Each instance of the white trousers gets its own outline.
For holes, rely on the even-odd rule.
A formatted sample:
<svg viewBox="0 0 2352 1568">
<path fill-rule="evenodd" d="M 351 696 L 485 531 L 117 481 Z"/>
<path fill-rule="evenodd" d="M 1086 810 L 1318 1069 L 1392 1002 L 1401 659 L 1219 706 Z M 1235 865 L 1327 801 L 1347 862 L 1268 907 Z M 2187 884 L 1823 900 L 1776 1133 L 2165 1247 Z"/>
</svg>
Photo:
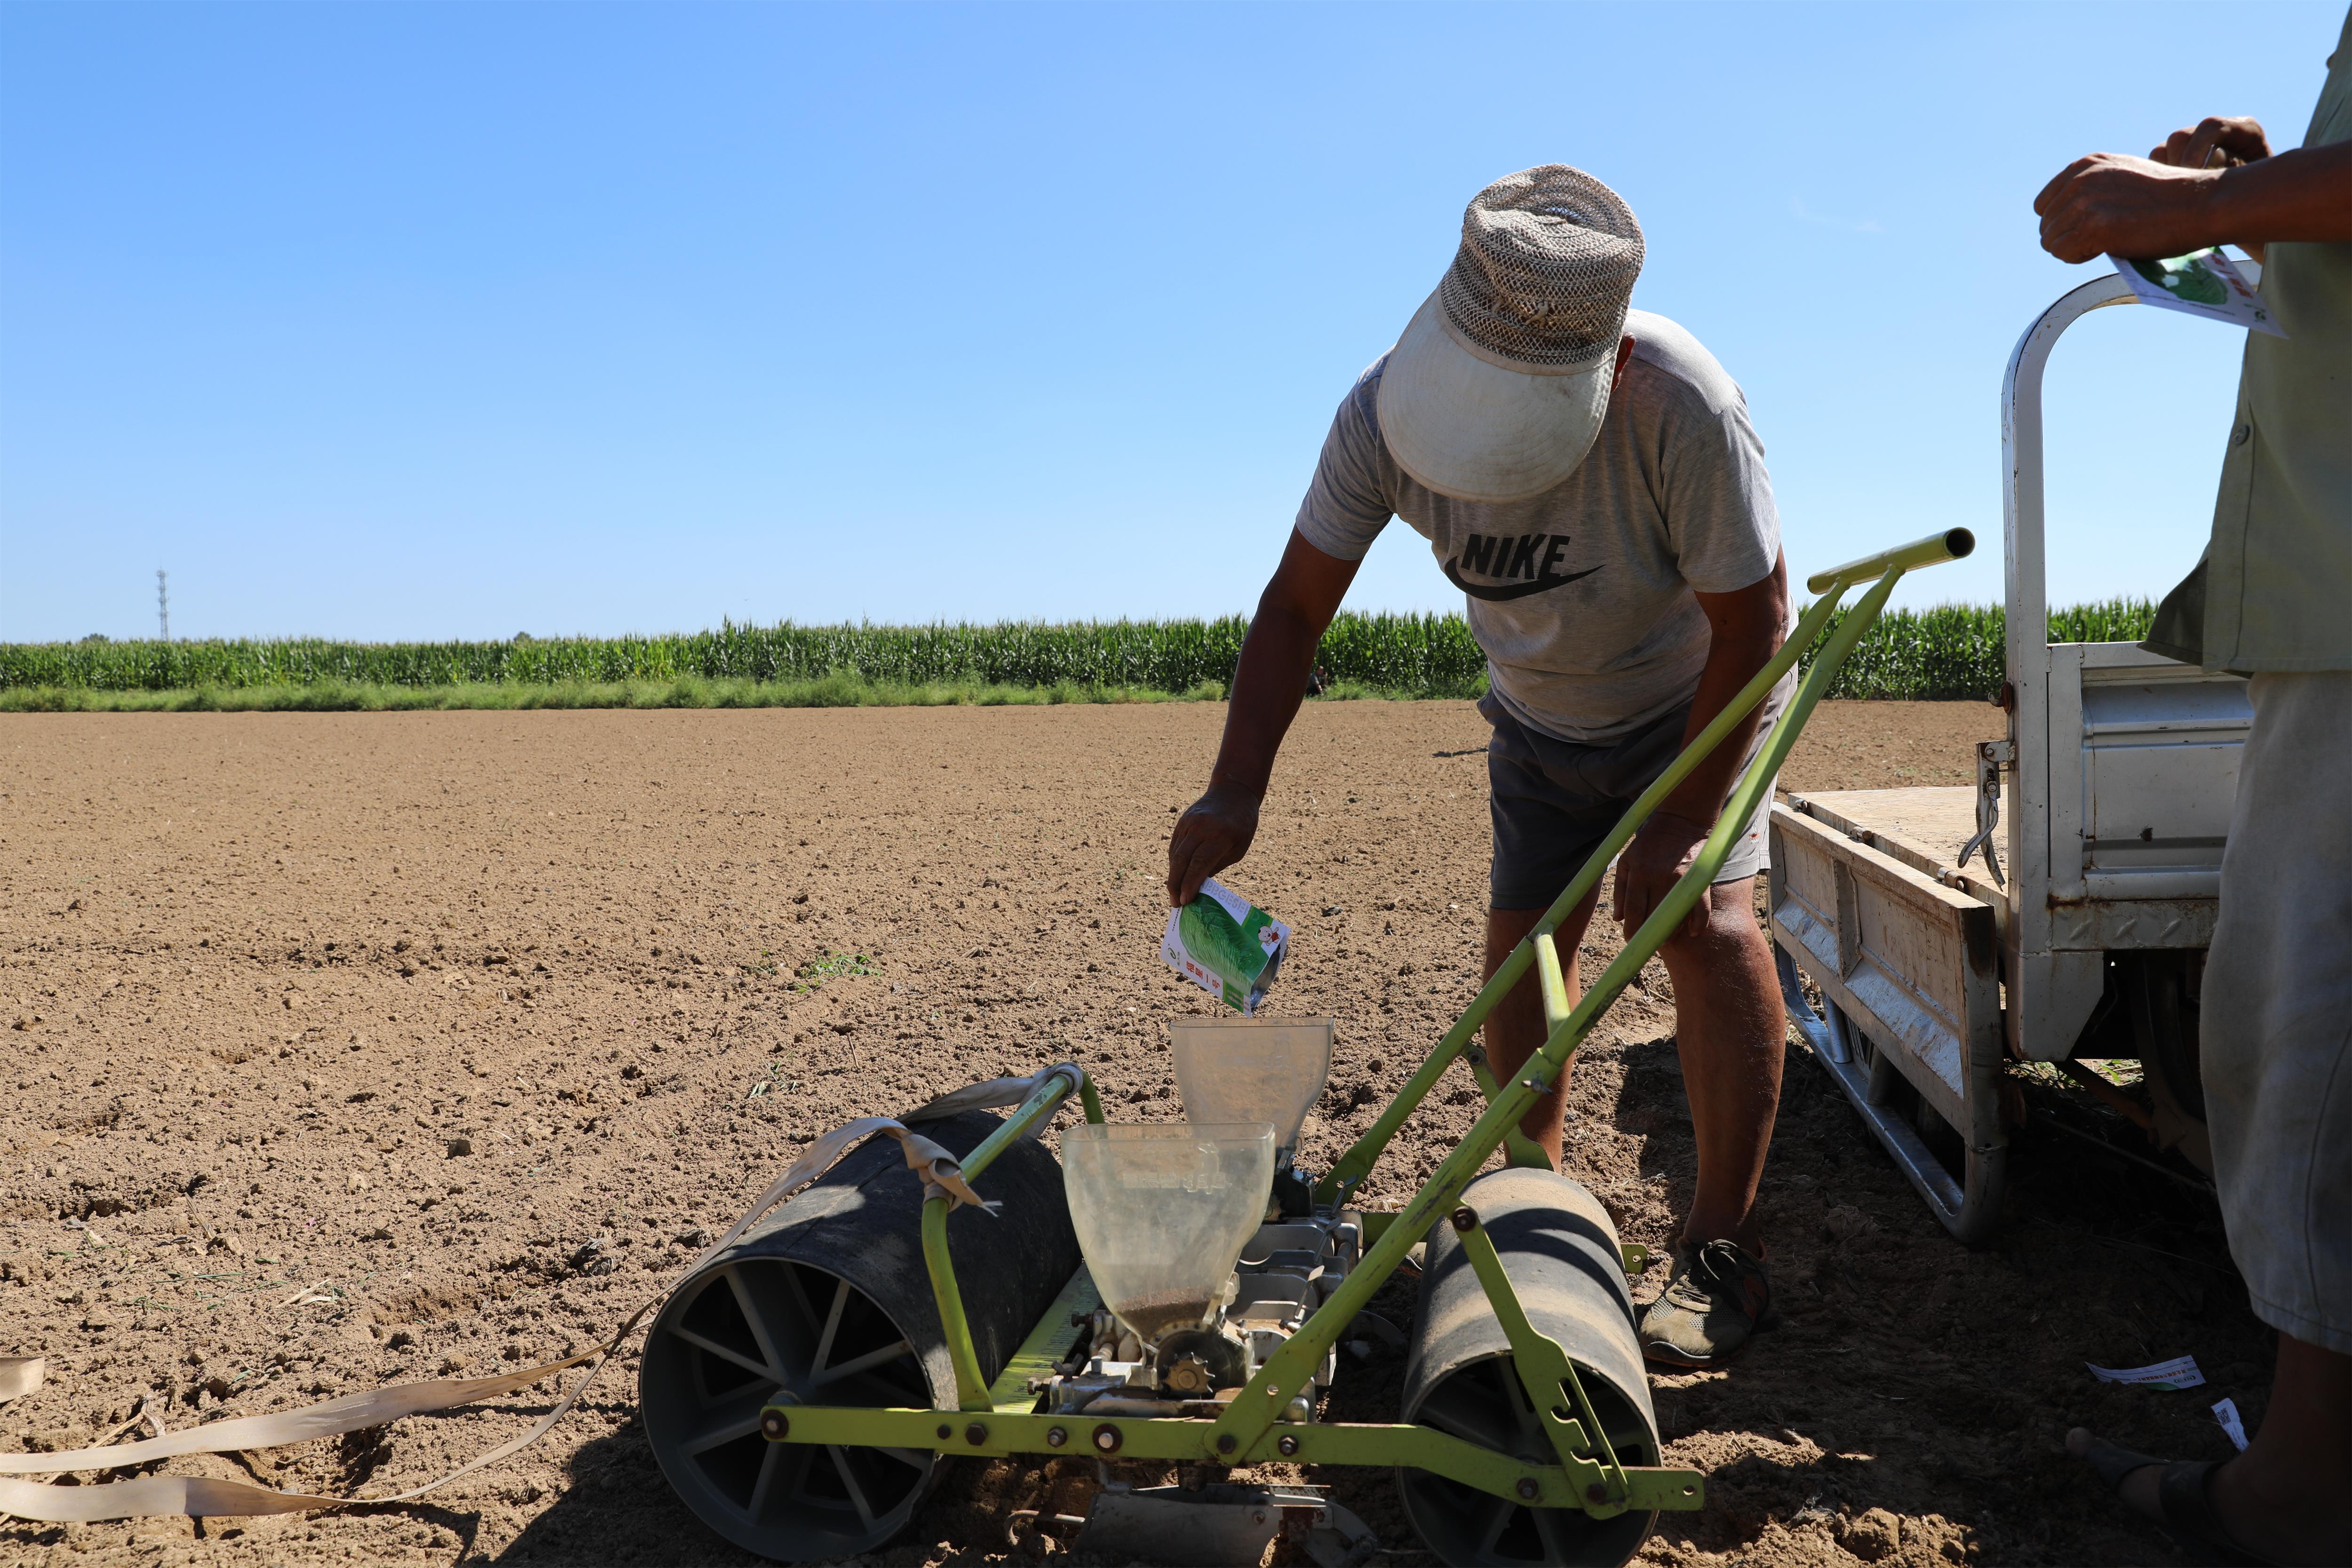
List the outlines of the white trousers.
<svg viewBox="0 0 2352 1568">
<path fill-rule="evenodd" d="M 2221 874 L 2220 908 L 2201 1000 L 2202 1074 L 2217 1183 L 2231 1253 L 2246 1281 L 2256 1316 L 2286 1334 L 2339 1353 L 2352 1353 L 2352 672 L 2257 673 L 2250 683 L 2255 718 L 2245 746 Z"/>
</svg>

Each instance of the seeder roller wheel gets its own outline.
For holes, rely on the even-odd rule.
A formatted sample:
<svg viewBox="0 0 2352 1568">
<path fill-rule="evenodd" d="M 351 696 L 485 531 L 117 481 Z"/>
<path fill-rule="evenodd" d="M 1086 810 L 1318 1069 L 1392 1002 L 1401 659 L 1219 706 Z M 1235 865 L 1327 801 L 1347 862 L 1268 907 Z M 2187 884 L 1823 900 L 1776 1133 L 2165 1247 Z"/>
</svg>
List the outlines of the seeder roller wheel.
<svg viewBox="0 0 2352 1568">
<path fill-rule="evenodd" d="M 929 1405 L 932 1399 L 911 1344 L 896 1321 L 850 1282 L 820 1268 L 773 1258 L 755 1258 L 708 1270 L 690 1284 L 683 1308 L 658 1323 L 645 1359 L 644 1379 L 660 1378 L 667 1393 L 645 1395 L 649 1433 L 660 1419 L 662 1467 L 698 1513 L 731 1540 L 764 1554 L 784 1557 L 782 1531 L 817 1556 L 851 1555 L 886 1540 L 907 1523 L 930 1485 L 936 1458 L 929 1450 L 824 1447 L 769 1443 L 759 1431 L 759 1410 L 784 1389 L 809 1402 L 895 1406 Z"/>
<path fill-rule="evenodd" d="M 1622 1465 L 1656 1466 L 1661 1448 L 1615 1229 L 1602 1205 L 1574 1180 L 1548 1171 L 1510 1167 L 1472 1183 L 1461 1201 L 1476 1211 L 1532 1326 L 1565 1349 Z M 1409 1347 L 1401 1417 L 1539 1465 L 1559 1462 L 1516 1369 L 1506 1335 L 1451 1227 L 1441 1223 L 1430 1236 L 1415 1330 Z M 1398 1471 L 1403 1507 L 1426 1545 L 1451 1568 L 1612 1568 L 1632 1559 L 1651 1530 L 1656 1514 L 1633 1511 L 1600 1521 L 1576 1510 L 1538 1509 L 1415 1468 Z"/>
<path fill-rule="evenodd" d="M 640 1369 L 640 1401 L 648 1439 L 665 1475 L 696 1514 L 735 1545 L 778 1562 L 849 1557 L 883 1546 L 909 1523 L 938 1472 L 931 1450 L 770 1443 L 758 1430 L 760 1408 L 780 1398 L 810 1405 L 956 1408 L 956 1382 L 919 1247 L 920 1185 L 893 1140 L 876 1138 L 852 1153 L 675 1291 L 650 1329 Z M 996 1375 L 1080 1262 L 1057 1163 L 1033 1140 L 1007 1147 L 986 1173 L 986 1196 L 1004 1201 L 992 1220 L 949 1227 L 950 1247 L 982 1373 Z M 967 1153 L 999 1125 L 996 1116 L 975 1111 L 921 1129 L 954 1152 Z"/>
</svg>

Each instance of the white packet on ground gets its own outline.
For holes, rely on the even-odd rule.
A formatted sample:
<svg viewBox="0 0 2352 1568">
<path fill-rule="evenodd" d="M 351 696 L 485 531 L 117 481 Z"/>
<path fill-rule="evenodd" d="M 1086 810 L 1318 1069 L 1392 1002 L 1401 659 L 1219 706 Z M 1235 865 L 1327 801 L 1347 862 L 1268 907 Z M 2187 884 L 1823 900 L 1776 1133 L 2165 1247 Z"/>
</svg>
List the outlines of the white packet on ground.
<svg viewBox="0 0 2352 1568">
<path fill-rule="evenodd" d="M 2205 1381 L 2193 1357 L 2185 1355 L 2164 1362 L 2132 1369 L 2110 1369 L 2085 1363 L 2088 1370 L 2101 1382 L 2175 1391 L 2199 1386 Z"/>
<path fill-rule="evenodd" d="M 2241 1415 L 2232 1398 L 2225 1397 L 2211 1406 L 2211 1411 L 2217 1422 L 2239 1451 L 2242 1452 L 2248 1447 L 2249 1440 L 2243 1427 Z"/>
<path fill-rule="evenodd" d="M 1287 948 L 1291 929 L 1211 878 L 1202 882 L 1199 897 L 1190 904 L 1171 910 L 1161 945 L 1161 960 L 1221 1001 L 1249 1016 L 1273 983 Z"/>
</svg>

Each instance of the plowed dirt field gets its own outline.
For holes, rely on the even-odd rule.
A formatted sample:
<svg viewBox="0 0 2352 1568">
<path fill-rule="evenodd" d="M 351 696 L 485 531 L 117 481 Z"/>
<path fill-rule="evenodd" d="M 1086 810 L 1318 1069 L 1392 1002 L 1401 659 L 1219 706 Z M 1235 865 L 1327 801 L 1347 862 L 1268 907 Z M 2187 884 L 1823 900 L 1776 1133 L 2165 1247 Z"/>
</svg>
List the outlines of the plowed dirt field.
<svg viewBox="0 0 2352 1568">
<path fill-rule="evenodd" d="M 145 1407 L 172 1428 L 438 1373 L 496 1369 L 594 1343 L 822 1131 L 984 1077 L 1074 1057 L 1097 1072 L 1117 1117 L 1176 1116 L 1161 1020 L 1208 1005 L 1158 963 L 1166 832 L 1206 775 L 1220 705 L 1013 709 L 0 718 L 0 1009 L 12 1090 L 0 1112 L 0 1351 L 47 1357 L 47 1385 L 0 1410 L 0 1447 L 60 1449 L 102 1440 Z M 2158 1454 L 2226 1453 L 2206 1407 L 2225 1394 L 2258 1421 L 2269 1362 L 2204 1196 L 2068 1141 L 2021 1139 L 2000 1239 L 1976 1253 L 1954 1246 L 1795 1044 L 1764 1201 L 1781 1322 L 1730 1370 L 1655 1379 L 1671 1460 L 1710 1471 L 1707 1511 L 1664 1519 L 1649 1563 L 2147 1563 L 2178 1560 L 2063 1457 L 2058 1439 L 2076 1421 Z M 1486 877 L 1485 726 L 1468 703 L 1310 703 L 1283 759 L 1255 851 L 1229 879 L 1297 927 L 1272 1010 L 1337 1016 L 1341 1043 L 1304 1163 L 1328 1163 L 1475 990 Z M 625 1361 L 541 1444 L 407 1506 L 274 1519 L 0 1527 L 0 1560 L 165 1563 L 740 1563 L 667 1489 L 635 1421 L 634 1361 Z M 1570 1163 L 1635 1240 L 1664 1247 L 1693 1172 L 1666 979 L 1655 964 L 1587 1047 L 1573 1079 Z M 391 1494 L 526 1430 L 549 1400 L 532 1393 L 349 1438 L 169 1467 L 297 1489 Z M 1968 783 L 1970 742 L 2000 731 L 1990 707 L 1887 703 L 1825 708 L 1782 779 L 1799 789 Z M 973 1462 L 951 1473 L 887 1563 L 978 1563 L 1003 1555 L 1007 1512 L 1038 1502 L 1036 1473 Z M 1399 1199 L 1473 1119 L 1441 1090 L 1364 1194 Z M 1324 1474 L 1402 1563 L 1425 1562 L 1380 1474 Z M 2210 1383 L 2184 1394 L 2096 1385 L 2083 1363 L 2126 1366 L 2194 1352 Z M 1346 1363 L 1335 1404 L 1352 1419 L 1389 1417 L 1398 1367 L 1379 1358 Z M 1586 952 L 1615 952 L 1604 921 Z"/>
</svg>

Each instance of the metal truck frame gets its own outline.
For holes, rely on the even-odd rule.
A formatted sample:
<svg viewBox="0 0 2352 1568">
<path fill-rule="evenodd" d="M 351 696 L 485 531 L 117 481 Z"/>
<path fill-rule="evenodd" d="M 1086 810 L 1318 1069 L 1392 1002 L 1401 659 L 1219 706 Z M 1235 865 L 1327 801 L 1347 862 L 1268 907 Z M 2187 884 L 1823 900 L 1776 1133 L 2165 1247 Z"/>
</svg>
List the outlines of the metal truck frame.
<svg viewBox="0 0 2352 1568">
<path fill-rule="evenodd" d="M 2047 634 L 2042 382 L 2049 355 L 2064 329 L 2091 310 L 2137 300 L 2120 276 L 2077 286 L 2042 313 L 2021 338 L 2007 365 L 2002 394 L 2008 739 L 1978 747 L 1976 787 L 1803 794 L 1773 809 L 1769 921 L 1789 1014 L 1815 1055 L 1945 1226 L 1964 1243 L 1982 1243 L 1997 1225 L 2009 1142 L 2000 1083 L 2005 1057 L 2054 1063 L 2147 1125 L 2159 1145 L 2206 1164 L 2196 1054 L 2196 994 L 2219 900 L 2219 871 L 2251 710 L 2242 677 L 2206 672 L 2124 643 L 2050 644 Z M 2143 1059 L 2154 1107 L 2145 1109 L 2068 1058 L 2081 1049 Z M 1800 979 L 1811 978 L 1824 1002 L 1817 1012 Z"/>
</svg>

